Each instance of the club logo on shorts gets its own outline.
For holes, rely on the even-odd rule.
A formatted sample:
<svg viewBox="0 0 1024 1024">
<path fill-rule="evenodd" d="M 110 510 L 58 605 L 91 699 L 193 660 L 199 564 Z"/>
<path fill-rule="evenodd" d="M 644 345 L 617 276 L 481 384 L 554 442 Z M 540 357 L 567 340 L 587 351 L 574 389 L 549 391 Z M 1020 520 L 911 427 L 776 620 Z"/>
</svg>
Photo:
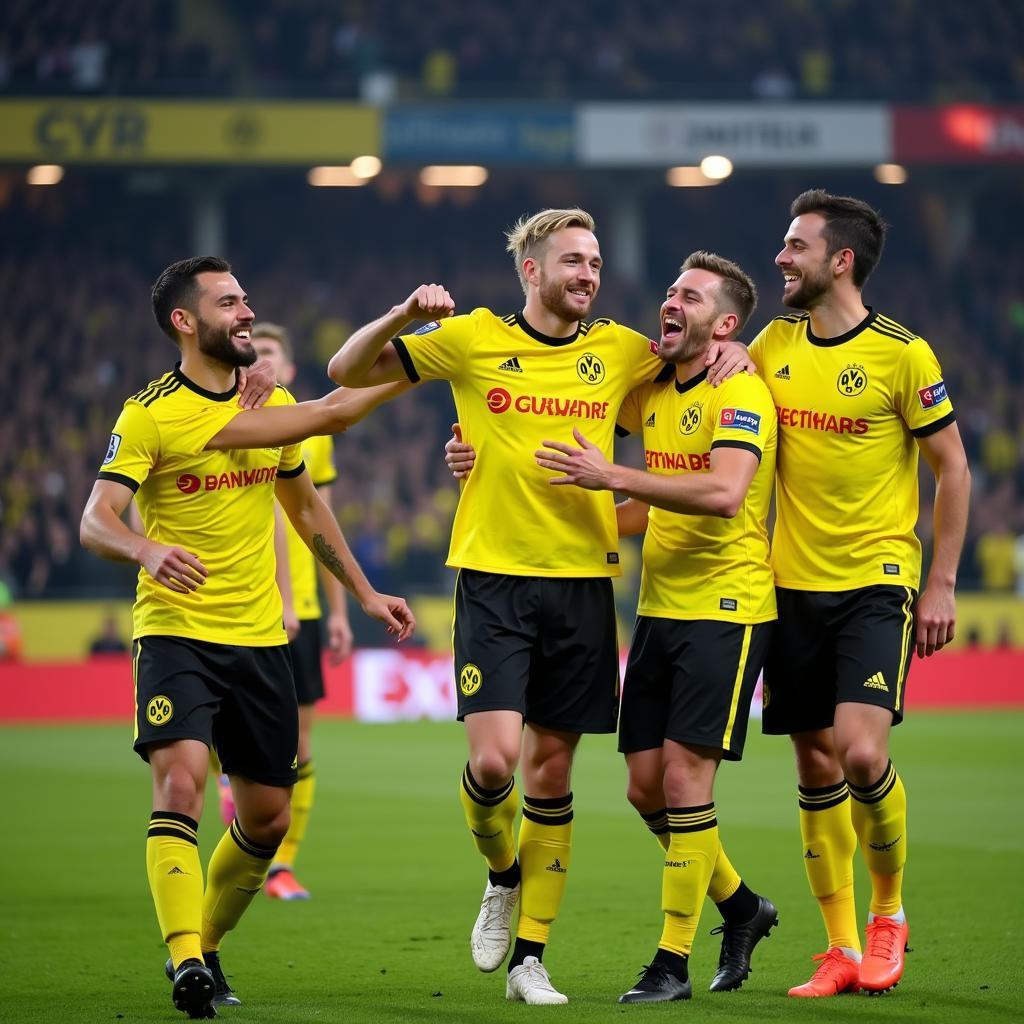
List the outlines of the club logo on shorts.
<svg viewBox="0 0 1024 1024">
<path fill-rule="evenodd" d="M 103 465 L 107 465 L 114 460 L 118 452 L 122 439 L 121 435 L 112 432 L 110 439 L 107 453 L 103 461 Z"/>
<path fill-rule="evenodd" d="M 158 695 L 150 700 L 147 706 L 146 715 L 147 721 L 154 726 L 161 726 L 170 721 L 173 715 L 173 705 L 169 698 L 162 695 Z"/>
<path fill-rule="evenodd" d="M 680 432 L 685 435 L 690 435 L 698 428 L 701 422 L 701 404 L 698 402 L 693 402 L 682 414 L 679 425 Z"/>
<path fill-rule="evenodd" d="M 509 392 L 503 388 L 496 387 L 487 392 L 486 399 L 487 405 L 491 412 L 498 414 L 503 413 L 511 407 L 512 402 L 512 398 Z"/>
<path fill-rule="evenodd" d="M 864 367 L 858 364 L 850 364 L 841 371 L 837 380 L 837 388 L 840 394 L 849 397 L 860 395 L 866 388 L 868 380 Z"/>
<path fill-rule="evenodd" d="M 577 371 L 580 379 L 589 384 L 594 385 L 600 384 L 605 376 L 605 370 L 602 360 L 592 353 L 587 352 L 582 355 L 577 362 Z"/>
<path fill-rule="evenodd" d="M 476 665 L 469 663 L 462 668 L 459 678 L 459 687 L 464 696 L 471 696 L 479 690 L 482 684 L 482 672 Z"/>
</svg>

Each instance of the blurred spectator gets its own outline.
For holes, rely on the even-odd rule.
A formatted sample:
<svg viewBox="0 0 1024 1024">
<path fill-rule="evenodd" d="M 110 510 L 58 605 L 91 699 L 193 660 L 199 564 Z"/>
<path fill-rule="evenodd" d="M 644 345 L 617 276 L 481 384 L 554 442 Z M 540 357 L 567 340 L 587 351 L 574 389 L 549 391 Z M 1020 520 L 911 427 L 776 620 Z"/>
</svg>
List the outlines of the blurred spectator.
<svg viewBox="0 0 1024 1024">
<path fill-rule="evenodd" d="M 22 646 L 22 636 L 20 626 L 10 608 L 11 602 L 10 588 L 0 580 L 0 661 L 20 661 Z"/>
<path fill-rule="evenodd" d="M 127 653 L 129 649 L 128 645 L 121 633 L 116 616 L 108 613 L 104 620 L 99 634 L 91 641 L 89 650 L 91 656 Z"/>
</svg>

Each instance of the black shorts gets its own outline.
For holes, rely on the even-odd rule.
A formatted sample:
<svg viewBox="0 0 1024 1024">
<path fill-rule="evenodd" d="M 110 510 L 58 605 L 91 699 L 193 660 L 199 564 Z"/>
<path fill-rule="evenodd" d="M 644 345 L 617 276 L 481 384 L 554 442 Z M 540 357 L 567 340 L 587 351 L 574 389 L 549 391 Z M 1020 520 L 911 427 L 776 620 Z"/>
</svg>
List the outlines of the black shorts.
<svg viewBox="0 0 1024 1024">
<path fill-rule="evenodd" d="M 665 738 L 684 744 L 721 749 L 726 760 L 741 760 L 744 745 L 751 701 L 775 625 L 773 621 L 749 625 L 711 620 L 679 620 L 640 616 L 636 622 L 624 680 L 619 730 L 619 751 L 626 754 L 661 747 Z"/>
<path fill-rule="evenodd" d="M 288 645 L 291 657 L 297 701 L 300 706 L 313 705 L 324 697 L 325 692 L 322 668 L 322 653 L 321 624 L 319 619 L 300 620 L 300 631 L 294 640 Z"/>
<path fill-rule="evenodd" d="M 148 762 L 148 744 L 170 740 L 197 739 L 216 749 L 225 773 L 240 775 L 264 785 L 291 786 L 297 778 L 298 714 L 288 646 L 250 647 L 226 645 L 170 636 L 145 636 L 133 642 L 133 664 L 136 696 L 135 751 Z"/>
<path fill-rule="evenodd" d="M 615 610 L 611 579 L 602 578 L 573 579 L 510 576 L 460 569 L 455 590 L 454 652 L 459 721 L 472 713 L 493 710 L 518 710 L 526 722 L 550 729 L 576 733 L 609 733 L 615 730 L 618 709 L 619 681 Z"/>
<path fill-rule="evenodd" d="M 778 627 L 765 664 L 763 732 L 773 734 L 788 734 L 832 727 L 836 704 L 847 702 L 875 705 L 891 710 L 894 725 L 902 721 L 904 693 L 913 643 L 913 606 L 917 593 L 910 588 L 892 585 L 874 585 L 841 592 L 813 592 L 777 588 Z"/>
</svg>

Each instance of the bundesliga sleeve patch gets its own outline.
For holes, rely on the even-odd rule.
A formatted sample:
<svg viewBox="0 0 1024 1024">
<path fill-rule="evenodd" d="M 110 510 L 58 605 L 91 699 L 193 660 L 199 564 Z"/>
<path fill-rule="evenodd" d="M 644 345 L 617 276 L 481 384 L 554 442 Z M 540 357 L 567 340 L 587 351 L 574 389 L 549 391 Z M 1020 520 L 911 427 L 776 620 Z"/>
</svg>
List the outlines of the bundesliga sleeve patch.
<svg viewBox="0 0 1024 1024">
<path fill-rule="evenodd" d="M 120 434 L 112 433 L 110 439 L 106 455 L 103 461 L 103 465 L 107 465 L 115 459 L 119 449 L 122 439 Z"/>
<path fill-rule="evenodd" d="M 720 426 L 742 430 L 759 435 L 761 415 L 752 412 L 735 408 L 726 408 L 721 411 Z"/>
<path fill-rule="evenodd" d="M 440 328 L 440 322 L 434 321 L 425 324 L 412 333 L 416 335 L 424 335 Z"/>
<path fill-rule="evenodd" d="M 939 381 L 938 383 L 919 390 L 918 393 L 922 408 L 927 409 L 935 407 L 948 399 L 947 389 L 944 381 Z"/>
</svg>

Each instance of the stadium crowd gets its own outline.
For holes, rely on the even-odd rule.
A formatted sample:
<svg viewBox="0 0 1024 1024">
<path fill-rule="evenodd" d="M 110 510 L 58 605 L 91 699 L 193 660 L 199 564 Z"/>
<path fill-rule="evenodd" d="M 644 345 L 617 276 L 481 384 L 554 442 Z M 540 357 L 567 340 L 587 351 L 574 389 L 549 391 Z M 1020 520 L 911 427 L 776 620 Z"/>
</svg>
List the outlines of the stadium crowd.
<svg viewBox="0 0 1024 1024">
<path fill-rule="evenodd" d="M 850 0 L 787 0 L 772 8 L 728 0 L 702 8 L 697 18 L 684 6 L 641 0 L 629 4 L 594 0 L 582 7 L 557 3 L 538 6 L 522 0 L 495 5 L 469 5 L 452 0 L 431 4 L 428 17 L 412 0 L 274 0 L 189 4 L 166 0 L 140 4 L 125 0 L 10 0 L 0 18 L 0 90 L 127 95 L 309 95 L 375 99 L 449 97 L 617 98 L 672 97 L 788 99 L 1020 100 L 1024 86 L 1024 11 L 1001 0 L 978 0 L 970 5 L 918 0 L 866 5 Z"/>
<path fill-rule="evenodd" d="M 79 180 L 59 190 L 11 192 L 3 213 L 8 245 L 0 262 L 0 339 L 7 370 L 0 384 L 0 578 L 18 597 L 129 594 L 135 570 L 96 560 L 78 548 L 77 521 L 107 445 L 109 428 L 124 398 L 169 368 L 176 353 L 154 326 L 148 300 L 151 281 L 167 262 L 191 250 L 180 220 L 159 196 L 120 197 L 122 215 L 113 223 L 100 211 L 111 207 L 99 184 Z M 599 233 L 610 221 L 601 195 L 549 195 L 523 184 L 501 186 L 425 208 L 414 191 L 371 187 L 327 201 L 321 192 L 294 185 L 292 193 L 261 180 L 236 189 L 227 200 L 231 258 L 259 316 L 288 324 L 299 347 L 298 397 L 315 397 L 330 388 L 324 365 L 352 328 L 376 316 L 421 281 L 444 280 L 463 312 L 480 304 L 513 312 L 523 300 L 500 233 L 523 211 L 576 199 L 596 212 Z M 894 224 L 886 254 L 866 293 L 867 301 L 929 339 L 942 361 L 974 473 L 975 501 L 961 575 L 961 586 L 1011 592 L 1024 580 L 1024 411 L 1017 397 L 1024 378 L 1024 254 L 1013 226 L 1024 221 L 1024 189 L 1009 180 L 979 192 L 967 211 L 969 231 L 954 231 L 954 194 L 921 187 L 871 196 Z M 372 580 L 380 589 L 446 589 L 449 583 L 443 563 L 457 493 L 440 456 L 455 411 L 447 388 L 430 384 L 383 408 L 337 440 L 336 510 Z M 687 252 L 699 245 L 717 249 L 752 269 L 762 295 L 754 325 L 779 312 L 780 281 L 771 262 L 786 226 L 788 201 L 803 185 L 775 177 L 747 181 L 738 189 L 657 191 L 645 213 L 646 224 L 684 223 L 685 232 L 650 230 L 645 281 L 626 281 L 616 270 L 614 240 L 604 233 L 607 266 L 596 311 L 653 333 L 661 289 Z M 928 477 L 925 473 L 920 527 L 927 551 L 930 517 Z M 864 184 L 836 179 L 833 187 L 870 195 Z M 320 230 L 295 233 L 294 224 L 317 224 Z M 410 237 L 405 226 L 414 218 L 418 230 Z"/>
</svg>

